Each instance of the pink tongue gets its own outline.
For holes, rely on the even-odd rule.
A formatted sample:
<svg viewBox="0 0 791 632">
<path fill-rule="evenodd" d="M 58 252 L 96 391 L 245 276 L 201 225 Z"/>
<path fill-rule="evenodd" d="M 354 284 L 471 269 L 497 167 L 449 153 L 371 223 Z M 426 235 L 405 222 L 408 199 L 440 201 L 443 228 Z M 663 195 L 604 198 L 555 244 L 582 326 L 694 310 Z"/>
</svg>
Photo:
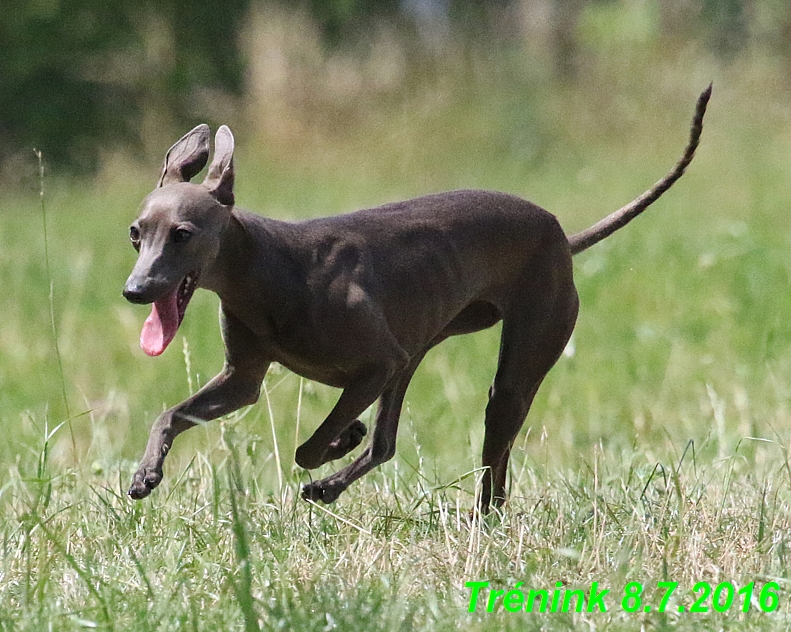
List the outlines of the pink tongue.
<svg viewBox="0 0 791 632">
<path fill-rule="evenodd" d="M 177 289 L 171 294 L 154 303 L 151 314 L 145 321 L 140 338 L 140 344 L 145 353 L 150 356 L 157 356 L 163 353 L 176 334 L 180 324 L 177 305 Z"/>
</svg>

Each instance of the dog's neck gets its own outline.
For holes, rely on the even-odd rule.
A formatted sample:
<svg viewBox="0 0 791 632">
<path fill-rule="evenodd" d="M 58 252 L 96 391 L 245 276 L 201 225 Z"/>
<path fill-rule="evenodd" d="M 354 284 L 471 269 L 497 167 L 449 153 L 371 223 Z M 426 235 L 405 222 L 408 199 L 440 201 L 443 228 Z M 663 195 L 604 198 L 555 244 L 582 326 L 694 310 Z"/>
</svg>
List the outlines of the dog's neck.
<svg viewBox="0 0 791 632">
<path fill-rule="evenodd" d="M 269 314 L 273 320 L 280 320 L 293 309 L 293 305 L 298 302 L 301 288 L 299 263 L 293 256 L 298 249 L 297 225 L 262 217 L 235 208 L 221 235 L 219 250 L 211 267 L 203 273 L 200 285 L 218 294 L 224 309 L 233 313 L 245 320 L 245 315 L 253 312 Z"/>
</svg>

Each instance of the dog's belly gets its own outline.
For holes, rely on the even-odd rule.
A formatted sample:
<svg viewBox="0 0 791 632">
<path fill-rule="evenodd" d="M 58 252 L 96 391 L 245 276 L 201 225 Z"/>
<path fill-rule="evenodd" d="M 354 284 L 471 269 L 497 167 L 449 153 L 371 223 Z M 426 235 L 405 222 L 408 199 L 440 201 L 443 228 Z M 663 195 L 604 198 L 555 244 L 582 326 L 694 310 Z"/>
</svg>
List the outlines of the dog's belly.
<svg viewBox="0 0 791 632">
<path fill-rule="evenodd" d="M 281 348 L 274 351 L 274 360 L 293 372 L 307 379 L 338 388 L 345 388 L 350 380 L 350 372 L 345 368 L 322 362 L 317 359 L 293 354 Z"/>
<path fill-rule="evenodd" d="M 501 320 L 502 316 L 499 309 L 491 303 L 484 301 L 476 301 L 466 307 L 442 330 L 441 334 L 443 337 L 448 336 L 460 335 L 474 332 L 489 328 Z"/>
<path fill-rule="evenodd" d="M 269 345 L 272 360 L 281 364 L 290 371 L 307 379 L 338 388 L 346 388 L 353 373 L 349 367 L 341 366 L 336 359 L 322 352 L 321 348 L 316 345 L 306 347 L 293 340 L 270 340 Z"/>
</svg>

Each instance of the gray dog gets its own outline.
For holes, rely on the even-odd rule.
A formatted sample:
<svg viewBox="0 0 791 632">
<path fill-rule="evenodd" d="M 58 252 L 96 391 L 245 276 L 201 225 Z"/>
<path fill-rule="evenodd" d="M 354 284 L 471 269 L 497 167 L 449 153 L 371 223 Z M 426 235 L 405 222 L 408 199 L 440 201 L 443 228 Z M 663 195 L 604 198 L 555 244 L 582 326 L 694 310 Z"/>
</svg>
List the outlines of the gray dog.
<svg viewBox="0 0 791 632">
<path fill-rule="evenodd" d="M 164 460 L 176 436 L 200 420 L 211 420 L 256 402 L 270 362 L 278 362 L 306 378 L 344 389 L 338 401 L 318 430 L 296 451 L 296 463 L 308 470 L 345 455 L 361 443 L 367 428 L 356 418 L 379 398 L 373 438 L 359 458 L 335 474 L 304 486 L 303 497 L 332 503 L 352 482 L 394 455 L 401 406 L 412 375 L 429 349 L 451 336 L 478 331 L 503 321 L 498 365 L 486 410 L 482 463 L 485 469 L 480 505 L 482 512 L 504 501 L 507 466 L 511 448 L 543 379 L 563 351 L 575 325 L 579 305 L 572 274 L 572 257 L 619 229 L 653 203 L 685 172 L 699 142 L 704 114 L 712 86 L 699 96 L 687 150 L 675 168 L 649 191 L 589 229 L 567 238 L 555 217 L 527 200 L 496 192 L 460 191 L 438 194 L 340 216 L 290 223 L 268 219 L 234 207 L 233 135 L 225 125 L 217 131 L 214 157 L 203 184 L 189 182 L 209 161 L 210 130 L 206 125 L 198 126 L 169 148 L 157 188 L 147 196 L 129 234 L 139 257 L 123 293 L 130 302 L 154 305 L 141 333 L 141 346 L 150 356 L 162 353 L 175 335 L 196 287 L 214 291 L 221 299 L 221 323 L 226 357 L 223 370 L 196 394 L 162 414 L 153 425 L 147 447 L 129 491 L 131 498 L 143 499 L 161 482 Z"/>
</svg>

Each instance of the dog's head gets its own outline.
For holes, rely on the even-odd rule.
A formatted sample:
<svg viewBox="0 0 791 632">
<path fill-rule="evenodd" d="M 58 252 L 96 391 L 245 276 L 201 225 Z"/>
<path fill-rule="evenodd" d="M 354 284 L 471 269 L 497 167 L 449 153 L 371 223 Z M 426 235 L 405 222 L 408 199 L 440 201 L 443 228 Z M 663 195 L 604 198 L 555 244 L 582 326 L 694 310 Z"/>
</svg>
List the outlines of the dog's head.
<svg viewBox="0 0 791 632">
<path fill-rule="evenodd" d="M 122 293 L 129 302 L 153 305 L 151 314 L 145 322 L 140 338 L 141 346 L 146 353 L 153 356 L 161 354 L 176 335 L 187 306 L 202 274 L 208 270 L 216 258 L 222 233 L 230 219 L 234 201 L 233 136 L 226 126 L 219 127 L 215 140 L 215 154 L 205 179 L 201 184 L 190 183 L 190 179 L 199 173 L 209 159 L 210 128 L 204 124 L 195 128 L 173 145 L 167 153 L 157 188 L 144 199 L 138 218 L 130 226 L 130 240 L 140 255 Z"/>
</svg>

